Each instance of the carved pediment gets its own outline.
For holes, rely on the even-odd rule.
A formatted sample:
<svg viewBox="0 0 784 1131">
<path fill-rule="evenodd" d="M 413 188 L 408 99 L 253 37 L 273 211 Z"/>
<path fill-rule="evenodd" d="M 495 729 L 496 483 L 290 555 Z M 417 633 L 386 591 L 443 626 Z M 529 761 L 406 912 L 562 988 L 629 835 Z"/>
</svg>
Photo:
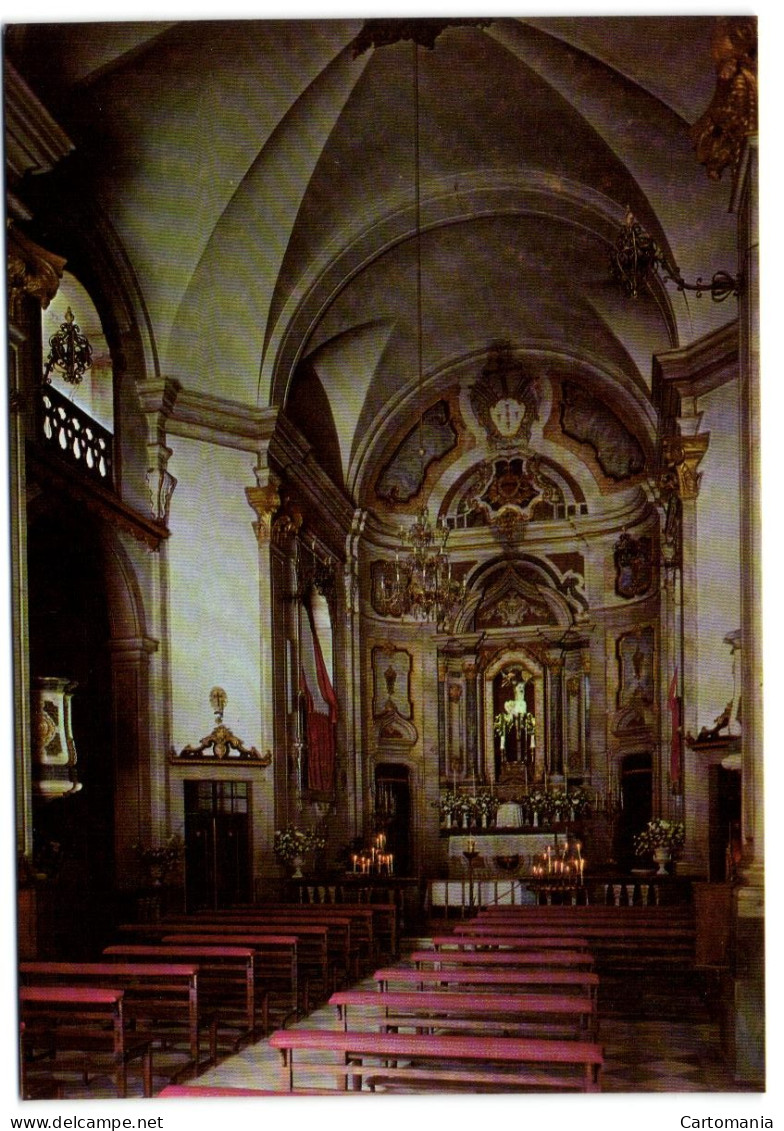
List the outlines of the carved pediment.
<svg viewBox="0 0 784 1131">
<path fill-rule="evenodd" d="M 414 746 L 418 739 L 418 732 L 414 724 L 403 716 L 390 700 L 384 709 L 376 718 L 374 724 L 375 742 L 378 749 L 408 749 Z"/>
</svg>

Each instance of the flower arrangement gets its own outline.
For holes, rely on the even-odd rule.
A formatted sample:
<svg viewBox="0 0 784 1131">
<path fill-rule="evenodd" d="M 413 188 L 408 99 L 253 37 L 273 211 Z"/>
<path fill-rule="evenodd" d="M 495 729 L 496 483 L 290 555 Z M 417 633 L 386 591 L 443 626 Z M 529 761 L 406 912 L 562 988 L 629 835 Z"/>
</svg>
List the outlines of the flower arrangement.
<svg viewBox="0 0 784 1131">
<path fill-rule="evenodd" d="M 315 829 L 303 830 L 288 824 L 284 829 L 274 831 L 273 851 L 278 860 L 282 862 L 290 862 L 299 857 L 303 857 L 307 852 L 323 849 L 327 843 L 325 837 Z"/>
<path fill-rule="evenodd" d="M 432 802 L 432 807 L 438 809 L 440 817 L 442 821 L 451 821 L 453 812 L 458 808 L 459 795 L 451 790 L 447 790 L 440 794 L 438 801 Z"/>
<path fill-rule="evenodd" d="M 153 847 L 139 842 L 135 843 L 132 847 L 142 868 L 146 871 L 152 880 L 159 883 L 165 880 L 178 864 L 184 852 L 184 844 L 182 838 L 177 834 L 172 834 L 163 845 Z"/>
<path fill-rule="evenodd" d="M 634 848 L 637 856 L 650 856 L 658 849 L 667 849 L 674 858 L 682 851 L 685 840 L 684 824 L 680 822 L 675 822 L 660 818 L 656 818 L 648 822 L 646 828 L 634 838 Z"/>
<path fill-rule="evenodd" d="M 491 818 L 495 816 L 499 807 L 499 802 L 497 798 L 489 792 L 486 791 L 479 794 L 473 799 L 475 811 L 482 817 L 487 818 Z"/>
<path fill-rule="evenodd" d="M 578 787 L 568 793 L 568 804 L 575 817 L 581 817 L 589 810 L 591 803 L 590 796 L 587 790 Z"/>
</svg>

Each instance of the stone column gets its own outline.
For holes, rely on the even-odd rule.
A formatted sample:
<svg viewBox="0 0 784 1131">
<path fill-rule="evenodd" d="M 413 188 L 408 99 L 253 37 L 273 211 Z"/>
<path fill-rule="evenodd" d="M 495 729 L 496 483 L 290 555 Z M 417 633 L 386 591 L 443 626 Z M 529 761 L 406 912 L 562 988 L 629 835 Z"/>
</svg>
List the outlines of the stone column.
<svg viewBox="0 0 784 1131">
<path fill-rule="evenodd" d="M 27 441 L 33 439 L 37 412 L 37 392 L 42 373 L 41 310 L 47 307 L 57 292 L 66 261 L 36 245 L 10 224 L 6 238 L 8 293 L 9 483 L 11 617 L 13 671 L 15 776 L 18 854 L 27 860 L 31 857 L 33 836 L 32 813 L 30 682 L 28 636 L 27 529 L 27 482 L 25 452 Z"/>
<path fill-rule="evenodd" d="M 150 842 L 163 830 L 153 827 L 153 770 L 149 740 L 149 699 L 150 657 L 158 648 L 158 642 L 143 636 L 113 639 L 109 642 L 112 686 L 112 741 L 115 770 L 115 855 L 117 862 L 133 859 L 132 845 L 137 842 Z M 118 868 L 116 883 L 118 887 L 131 886 L 135 877 Z"/>
<path fill-rule="evenodd" d="M 283 548 L 291 533 L 296 533 L 296 518 L 279 514 L 282 500 L 279 492 L 280 478 L 266 463 L 266 447 L 260 454 L 255 472 L 256 485 L 245 489 L 247 500 L 257 519 L 252 523 L 258 546 L 258 570 L 259 604 L 261 612 L 261 637 L 259 651 L 259 679 L 261 714 L 259 722 L 261 739 L 260 749 L 274 751 L 273 772 L 271 779 L 272 796 L 265 807 L 261 823 L 264 841 L 271 846 L 274 829 L 287 816 L 283 810 L 288 788 L 287 768 L 285 679 L 276 679 L 277 672 L 285 670 L 285 610 L 275 582 L 284 569 Z M 263 870 L 268 861 L 270 874 L 274 874 L 272 853 L 268 852 L 261 857 Z"/>
<path fill-rule="evenodd" d="M 360 549 L 367 516 L 366 510 L 356 510 L 351 529 L 346 539 L 346 561 L 344 575 L 345 621 L 343 664 L 347 677 L 345 689 L 346 717 L 345 729 L 347 785 L 346 794 L 349 840 L 362 835 L 363 812 L 362 799 L 369 790 L 364 778 L 363 751 L 362 672 L 360 583 Z"/>
<path fill-rule="evenodd" d="M 757 136 L 749 138 L 736 182 L 733 206 L 737 213 L 739 266 L 743 281 L 740 299 L 740 372 L 741 654 L 742 734 L 741 742 L 743 854 L 734 896 L 734 980 L 732 1002 L 732 1046 L 736 1079 L 758 1083 L 764 1078 L 764 851 L 761 584 L 760 549 L 760 435 L 758 247 L 758 197 Z"/>
<path fill-rule="evenodd" d="M 680 688 L 696 688 L 699 655 L 697 573 L 698 540 L 697 505 L 701 476 L 697 469 L 708 448 L 709 434 L 696 432 L 700 420 L 698 416 L 680 419 L 678 427 L 694 429 L 689 433 L 665 438 L 662 447 L 662 460 L 672 486 L 680 498 L 681 512 L 681 575 L 680 640 L 676 642 L 676 654 L 680 653 Z M 682 798 L 685 833 L 684 865 L 688 871 L 707 875 L 708 859 L 708 782 L 695 752 L 683 746 Z M 694 694 L 684 694 L 681 711 L 681 733 L 697 733 L 698 705 Z"/>
</svg>

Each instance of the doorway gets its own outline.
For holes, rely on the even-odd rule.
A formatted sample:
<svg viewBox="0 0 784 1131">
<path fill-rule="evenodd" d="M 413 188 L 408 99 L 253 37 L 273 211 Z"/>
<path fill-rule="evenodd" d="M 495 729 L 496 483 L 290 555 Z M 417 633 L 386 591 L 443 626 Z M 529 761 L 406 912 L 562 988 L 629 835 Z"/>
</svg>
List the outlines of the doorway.
<svg viewBox="0 0 784 1131">
<path fill-rule="evenodd" d="M 199 780 L 184 782 L 185 824 L 185 902 L 187 911 L 206 909 L 214 910 L 251 901 L 250 811 L 250 787 L 247 781 Z"/>
<path fill-rule="evenodd" d="M 402 876 L 410 875 L 411 860 L 410 829 L 411 802 L 408 766 L 396 763 L 378 763 L 375 772 L 375 788 L 376 806 L 375 810 L 376 830 L 385 832 L 387 838 L 386 851 L 393 853 L 395 873 Z"/>
<path fill-rule="evenodd" d="M 652 815 L 653 784 L 651 753 L 628 754 L 620 762 L 621 809 L 619 814 L 616 853 L 616 857 L 622 868 L 631 868 L 635 859 L 634 846 L 634 837 L 644 829 Z"/>
</svg>

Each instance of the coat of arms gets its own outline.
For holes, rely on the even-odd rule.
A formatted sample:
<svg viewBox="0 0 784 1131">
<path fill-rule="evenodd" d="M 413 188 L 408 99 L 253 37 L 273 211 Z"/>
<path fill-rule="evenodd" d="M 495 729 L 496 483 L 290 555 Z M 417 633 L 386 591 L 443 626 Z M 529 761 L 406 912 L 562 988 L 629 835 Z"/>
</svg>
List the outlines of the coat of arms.
<svg viewBox="0 0 784 1131">
<path fill-rule="evenodd" d="M 650 537 L 635 539 L 625 532 L 615 545 L 614 554 L 616 569 L 616 591 L 619 596 L 630 598 L 644 595 L 650 588 L 652 581 L 652 550 Z"/>
</svg>

